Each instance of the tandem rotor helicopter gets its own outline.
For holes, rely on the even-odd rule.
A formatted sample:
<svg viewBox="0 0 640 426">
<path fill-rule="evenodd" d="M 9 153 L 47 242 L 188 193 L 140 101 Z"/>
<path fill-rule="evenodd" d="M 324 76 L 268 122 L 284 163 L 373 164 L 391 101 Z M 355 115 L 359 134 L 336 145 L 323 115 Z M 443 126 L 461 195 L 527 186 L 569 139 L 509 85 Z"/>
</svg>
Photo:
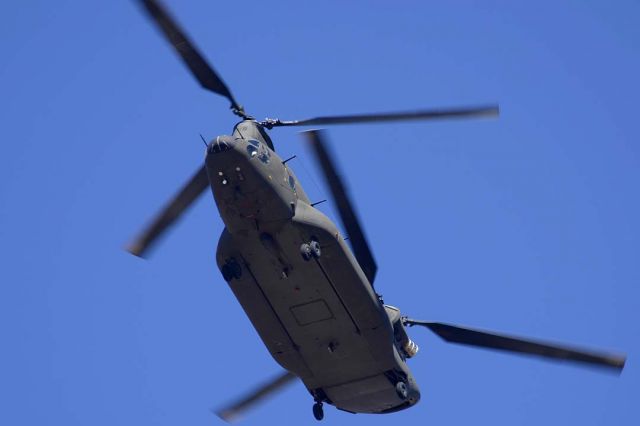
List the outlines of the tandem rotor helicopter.
<svg viewBox="0 0 640 426">
<path fill-rule="evenodd" d="M 275 361 L 285 370 L 282 374 L 217 413 L 222 419 L 231 420 L 262 398 L 297 378 L 303 382 L 314 400 L 313 415 L 318 420 L 322 420 L 324 402 L 351 413 L 389 413 L 412 407 L 420 400 L 419 386 L 406 363 L 418 353 L 418 347 L 409 336 L 406 328 L 418 325 L 427 328 L 448 342 L 599 366 L 621 371 L 625 363 L 624 356 L 581 350 L 438 322 L 417 320 L 402 315 L 399 309 L 385 304 L 374 287 L 377 265 L 353 206 L 319 130 L 305 133 L 330 189 L 349 243 L 327 217 L 313 206 L 287 162 L 279 157 L 267 132 L 275 127 L 302 126 L 497 116 L 498 106 L 323 117 L 290 121 L 275 119 L 256 120 L 237 102 L 226 85 L 157 0 L 138 0 L 203 87 L 231 101 L 231 111 L 240 118 L 231 135 L 218 136 L 207 144 L 205 162 L 152 222 L 127 248 L 132 254 L 143 257 L 152 245 L 207 188 L 211 189 L 225 228 L 219 240 L 216 257 L 219 269 Z"/>
</svg>

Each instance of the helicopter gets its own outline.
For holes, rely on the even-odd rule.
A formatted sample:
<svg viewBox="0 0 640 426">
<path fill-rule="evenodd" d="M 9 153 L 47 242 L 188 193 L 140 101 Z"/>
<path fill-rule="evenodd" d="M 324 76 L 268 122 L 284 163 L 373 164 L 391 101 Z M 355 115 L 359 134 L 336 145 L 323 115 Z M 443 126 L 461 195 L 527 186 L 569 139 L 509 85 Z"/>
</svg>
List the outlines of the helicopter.
<svg viewBox="0 0 640 426">
<path fill-rule="evenodd" d="M 408 333 L 408 327 L 424 326 L 447 342 L 602 367 L 621 373 L 627 358 L 622 355 L 579 349 L 440 322 L 419 320 L 403 315 L 399 309 L 385 303 L 375 287 L 377 264 L 353 204 L 328 147 L 325 134 L 318 129 L 303 132 L 324 176 L 347 236 L 343 236 L 337 225 L 316 208 L 288 163 L 293 158 L 281 159 L 268 132 L 277 127 L 310 127 L 343 124 L 492 117 L 500 113 L 497 105 L 354 115 L 322 116 L 303 120 L 255 119 L 236 100 L 220 76 L 209 64 L 159 0 L 137 0 L 203 88 L 226 98 L 232 112 L 240 118 L 230 135 L 220 135 L 207 142 L 203 164 L 152 221 L 126 248 L 133 254 L 144 258 L 154 244 L 200 195 L 210 189 L 225 227 L 219 239 L 216 254 L 217 266 L 269 352 L 284 371 L 276 377 L 216 412 L 223 420 L 232 421 L 263 398 L 295 380 L 301 380 L 313 399 L 312 411 L 316 420 L 323 420 L 325 403 L 350 413 L 389 414 L 412 407 L 420 401 L 420 388 L 408 365 L 408 360 L 416 356 L 420 350 Z"/>
</svg>

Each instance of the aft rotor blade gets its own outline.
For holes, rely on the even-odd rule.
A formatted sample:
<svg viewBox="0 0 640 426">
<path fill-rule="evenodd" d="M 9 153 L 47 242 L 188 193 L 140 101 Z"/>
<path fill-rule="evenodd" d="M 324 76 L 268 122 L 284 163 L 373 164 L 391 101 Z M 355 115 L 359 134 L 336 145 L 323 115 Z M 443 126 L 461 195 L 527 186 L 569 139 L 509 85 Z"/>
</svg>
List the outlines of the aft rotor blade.
<svg viewBox="0 0 640 426">
<path fill-rule="evenodd" d="M 286 121 L 274 120 L 268 121 L 264 124 L 272 127 L 291 126 L 307 126 L 348 124 L 367 123 L 403 121 L 473 118 L 499 116 L 499 108 L 496 104 L 491 106 L 469 107 L 450 109 L 436 109 L 383 113 L 334 116 L 326 116 L 300 120 Z"/>
<path fill-rule="evenodd" d="M 329 153 L 324 140 L 323 133 L 319 131 L 309 131 L 305 133 L 312 148 L 316 158 L 322 169 L 326 180 L 338 209 L 342 223 L 347 233 L 356 258 L 372 286 L 374 282 L 377 269 L 377 265 L 373 255 L 346 189 L 338 173 L 332 157 Z"/>
<path fill-rule="evenodd" d="M 156 0 L 140 0 L 140 1 L 150 16 L 162 31 L 165 36 L 203 87 L 227 98 L 231 103 L 232 110 L 242 110 L 228 88 L 221 78 L 207 62 L 170 15 L 160 1 Z"/>
<path fill-rule="evenodd" d="M 286 371 L 244 396 L 229 406 L 215 412 L 222 419 L 228 422 L 234 421 L 252 406 L 256 404 L 266 397 L 276 392 L 297 378 L 293 373 Z"/>
<path fill-rule="evenodd" d="M 625 356 L 583 350 L 538 341 L 526 340 L 521 338 L 499 334 L 437 322 L 420 321 L 406 318 L 403 323 L 410 326 L 420 325 L 428 328 L 443 339 L 448 342 L 518 353 L 533 355 L 552 359 L 583 363 L 614 369 L 619 372 L 623 369 L 626 360 Z"/>
<path fill-rule="evenodd" d="M 187 183 L 173 198 L 160 213 L 138 237 L 128 245 L 127 250 L 134 255 L 141 257 L 146 253 L 153 244 L 177 219 L 197 198 L 209 185 L 206 169 L 203 165 L 192 177 Z"/>
</svg>

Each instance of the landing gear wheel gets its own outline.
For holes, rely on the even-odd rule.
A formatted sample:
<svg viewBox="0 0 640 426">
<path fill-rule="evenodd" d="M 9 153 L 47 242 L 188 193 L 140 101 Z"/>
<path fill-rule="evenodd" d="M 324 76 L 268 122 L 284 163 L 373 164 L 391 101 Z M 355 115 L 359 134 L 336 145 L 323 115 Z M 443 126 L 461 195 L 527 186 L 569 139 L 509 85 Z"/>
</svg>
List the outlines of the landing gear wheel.
<svg viewBox="0 0 640 426">
<path fill-rule="evenodd" d="M 311 260 L 312 256 L 312 250 L 310 245 L 306 243 L 303 243 L 300 247 L 300 251 L 302 256 L 305 261 L 307 261 Z"/>
<path fill-rule="evenodd" d="M 316 420 L 321 421 L 324 417 L 323 406 L 322 402 L 316 402 L 313 406 L 313 414 Z"/>
<path fill-rule="evenodd" d="M 312 240 L 309 244 L 311 251 L 311 255 L 316 259 L 320 258 L 321 254 L 321 249 L 320 245 L 318 241 Z"/>
<path fill-rule="evenodd" d="M 396 391 L 399 397 L 404 400 L 407 399 L 408 395 L 408 391 L 407 387 L 405 383 L 401 381 L 399 381 L 396 385 Z"/>
<path fill-rule="evenodd" d="M 309 261 L 313 258 L 318 259 L 321 255 L 321 248 L 319 242 L 315 240 L 311 240 L 311 241 L 307 243 L 303 243 L 300 247 L 300 251 L 302 256 L 305 261 Z"/>
</svg>

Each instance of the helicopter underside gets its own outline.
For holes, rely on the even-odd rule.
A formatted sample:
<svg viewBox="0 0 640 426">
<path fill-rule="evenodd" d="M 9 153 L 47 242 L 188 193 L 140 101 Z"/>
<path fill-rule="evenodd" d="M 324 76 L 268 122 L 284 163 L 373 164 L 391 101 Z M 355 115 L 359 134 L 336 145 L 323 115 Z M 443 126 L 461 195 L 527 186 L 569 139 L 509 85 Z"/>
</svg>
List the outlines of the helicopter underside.
<svg viewBox="0 0 640 426">
<path fill-rule="evenodd" d="M 384 309 L 334 225 L 319 211 L 303 202 L 298 202 L 293 218 L 270 226 L 268 231 L 248 228 L 232 234 L 225 228 L 218 245 L 217 262 L 232 290 L 275 360 L 284 368 L 299 376 L 317 401 L 328 402 L 345 411 L 367 413 L 382 413 L 410 407 L 419 400 L 419 391 L 412 376 L 393 343 L 393 332 Z M 313 241 L 320 243 L 320 256 L 302 256 L 301 246 Z M 396 387 L 399 381 L 407 384 L 407 396 L 400 394 Z"/>
</svg>

